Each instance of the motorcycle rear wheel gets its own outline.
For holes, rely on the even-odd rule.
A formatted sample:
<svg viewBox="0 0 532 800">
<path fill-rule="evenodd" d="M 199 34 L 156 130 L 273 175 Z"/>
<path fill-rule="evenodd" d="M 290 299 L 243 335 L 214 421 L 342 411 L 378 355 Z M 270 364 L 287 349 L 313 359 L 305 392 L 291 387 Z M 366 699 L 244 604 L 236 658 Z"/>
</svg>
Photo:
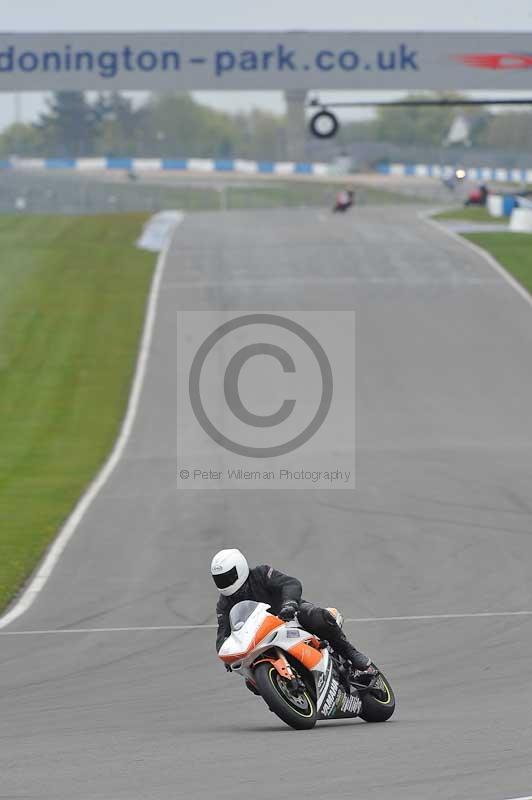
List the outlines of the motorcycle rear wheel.
<svg viewBox="0 0 532 800">
<path fill-rule="evenodd" d="M 317 712 L 315 702 L 309 691 L 305 690 L 296 696 L 290 692 L 287 681 L 280 675 L 272 664 L 267 661 L 258 665 L 254 671 L 255 680 L 262 696 L 269 708 L 274 713 L 284 722 L 291 727 L 298 730 L 310 729 L 315 726 L 317 719 Z"/>
<path fill-rule="evenodd" d="M 383 696 L 376 696 L 370 691 L 365 692 L 361 695 L 362 707 L 359 716 L 367 722 L 383 722 L 389 719 L 395 711 L 395 697 L 391 686 L 385 676 L 380 672 L 377 684 L 378 694 Z"/>
</svg>

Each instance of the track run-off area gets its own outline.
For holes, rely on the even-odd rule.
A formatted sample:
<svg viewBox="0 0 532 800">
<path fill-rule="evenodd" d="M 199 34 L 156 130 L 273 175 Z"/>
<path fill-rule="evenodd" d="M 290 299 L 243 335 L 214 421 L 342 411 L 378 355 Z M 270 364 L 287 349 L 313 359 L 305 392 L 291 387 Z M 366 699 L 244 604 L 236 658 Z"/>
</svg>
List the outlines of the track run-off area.
<svg viewBox="0 0 532 800">
<path fill-rule="evenodd" d="M 407 207 L 365 208 L 341 218 L 316 209 L 194 214 L 185 217 L 160 263 L 148 310 L 149 328 L 123 432 L 111 459 L 49 561 L 0 631 L 0 797 L 52 800 L 153 800 L 287 796 L 414 800 L 522 800 L 532 794 L 530 661 L 532 657 L 532 483 L 530 479 L 532 412 L 532 307 L 490 262 Z M 357 341 L 356 383 L 357 491 L 176 490 L 176 310 L 286 311 L 302 309 L 355 310 Z M 239 546 L 253 563 L 269 563 L 302 579 L 305 598 L 343 610 L 349 637 L 381 666 L 397 694 L 397 712 L 387 724 L 371 725 L 358 721 L 321 723 L 311 732 L 290 731 L 217 660 L 214 649 L 215 591 L 208 569 L 213 553 L 224 546 Z"/>
</svg>

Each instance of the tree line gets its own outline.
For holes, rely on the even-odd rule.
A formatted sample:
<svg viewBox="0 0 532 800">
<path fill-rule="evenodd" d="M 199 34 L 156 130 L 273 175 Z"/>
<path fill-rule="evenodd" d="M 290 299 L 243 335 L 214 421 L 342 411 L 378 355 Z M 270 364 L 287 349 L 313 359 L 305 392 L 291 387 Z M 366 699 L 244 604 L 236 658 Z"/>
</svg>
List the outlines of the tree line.
<svg viewBox="0 0 532 800">
<path fill-rule="evenodd" d="M 341 126 L 342 136 L 345 142 L 355 139 L 409 145 L 441 146 L 446 138 L 456 117 L 460 114 L 469 124 L 469 144 L 472 148 L 482 147 L 506 150 L 521 150 L 526 151 L 532 149 L 532 109 L 507 111 L 494 113 L 484 106 L 466 107 L 438 106 L 390 107 L 380 106 L 373 120 Z M 435 93 L 408 94 L 408 99 L 419 100 L 436 97 Z M 440 97 L 458 100 L 464 96 L 451 93 L 439 93 Z"/>
<path fill-rule="evenodd" d="M 240 158 L 280 160 L 286 157 L 286 117 L 260 110 L 235 114 L 219 111 L 198 102 L 189 94 L 182 92 L 152 96 L 136 107 L 130 98 L 119 93 L 102 94 L 91 100 L 82 92 L 56 92 L 48 100 L 47 108 L 33 124 L 11 124 L 0 135 L 0 156 L 61 157 L 120 156 L 189 158 L 193 157 Z M 342 124 L 337 142 L 344 150 L 352 141 L 373 141 L 413 145 L 441 145 L 458 112 L 470 119 L 470 140 L 472 146 L 527 150 L 532 147 L 532 112 L 506 112 L 494 114 L 482 107 L 459 112 L 455 107 L 378 107 L 373 119 Z"/>
<path fill-rule="evenodd" d="M 258 109 L 248 113 L 228 114 L 198 103 L 187 92 L 151 96 L 136 108 L 130 98 L 119 93 L 100 95 L 91 102 L 83 92 L 55 92 L 47 101 L 47 109 L 34 124 L 12 124 L 0 134 L 0 155 L 4 157 L 10 155 L 46 157 L 134 156 L 203 157 L 233 157 L 274 159 L 280 157 L 285 147 L 284 118 Z"/>
</svg>

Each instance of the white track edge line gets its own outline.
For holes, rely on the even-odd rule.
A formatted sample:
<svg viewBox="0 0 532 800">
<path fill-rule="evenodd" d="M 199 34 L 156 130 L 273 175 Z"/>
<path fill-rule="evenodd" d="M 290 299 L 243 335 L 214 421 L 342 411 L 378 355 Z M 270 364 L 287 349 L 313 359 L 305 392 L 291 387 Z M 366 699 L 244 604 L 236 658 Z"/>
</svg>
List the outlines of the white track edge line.
<svg viewBox="0 0 532 800">
<path fill-rule="evenodd" d="M 529 795 L 529 796 L 517 798 L 511 798 L 508 800 L 532 800 L 532 795 Z"/>
<path fill-rule="evenodd" d="M 121 457 L 130 436 L 136 416 L 144 380 L 153 331 L 161 281 L 164 271 L 169 250 L 175 229 L 183 220 L 183 214 L 172 229 L 158 258 L 151 284 L 141 339 L 132 386 L 129 397 L 126 413 L 121 426 L 120 431 L 110 455 L 101 469 L 78 501 L 29 583 L 15 603 L 0 619 L 0 630 L 12 623 L 29 609 L 46 584 L 66 547 L 93 501 L 112 474 Z"/>
<path fill-rule="evenodd" d="M 507 617 L 524 616 L 532 616 L 532 610 L 521 610 L 517 611 L 487 612 L 454 613 L 444 614 L 420 615 L 396 616 L 384 617 L 352 618 L 345 619 L 345 622 L 363 623 L 368 622 L 408 621 L 441 620 L 447 620 L 477 618 Z"/>
<path fill-rule="evenodd" d="M 484 259 L 525 301 L 532 307 L 532 295 L 486 250 L 465 238 L 465 236 L 451 230 L 437 220 L 431 218 L 432 215 L 439 213 L 441 209 L 433 209 L 428 211 L 422 211 L 418 212 L 418 217 L 426 223 L 459 243 L 463 246 L 471 250 Z"/>
<path fill-rule="evenodd" d="M 49 635 L 60 634 L 78 634 L 101 633 L 132 632 L 168 632 L 172 631 L 206 629 L 217 629 L 217 624 L 200 624 L 196 625 L 179 625 L 157 626 L 142 626 L 98 628 L 76 628 L 54 629 L 10 631 L 4 631 L 0 632 L 0 637 L 15 636 Z"/>
<path fill-rule="evenodd" d="M 186 625 L 142 626 L 131 626 L 100 628 L 71 628 L 36 630 L 8 631 L 0 632 L 0 636 L 18 636 L 62 634 L 110 633 L 119 632 L 147 632 L 170 631 L 213 629 L 217 628 L 216 624 L 192 624 Z M 345 623 L 363 623 L 409 621 L 436 621 L 502 617 L 521 617 L 532 616 L 532 610 L 522 610 L 520 611 L 486 612 L 402 616 L 351 618 L 344 619 Z"/>
</svg>

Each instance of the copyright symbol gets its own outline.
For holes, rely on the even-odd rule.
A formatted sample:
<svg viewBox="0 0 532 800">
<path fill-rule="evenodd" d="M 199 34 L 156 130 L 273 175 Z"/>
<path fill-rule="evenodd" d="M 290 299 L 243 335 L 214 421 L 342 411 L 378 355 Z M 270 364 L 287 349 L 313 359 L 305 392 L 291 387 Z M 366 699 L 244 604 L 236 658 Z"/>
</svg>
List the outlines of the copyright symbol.
<svg viewBox="0 0 532 800">
<path fill-rule="evenodd" d="M 190 477 L 190 473 L 189 470 L 183 469 L 181 469 L 179 474 L 181 479 L 187 479 Z"/>
<path fill-rule="evenodd" d="M 328 415 L 331 404 L 333 391 L 333 381 L 331 365 L 323 348 L 314 336 L 303 326 L 291 319 L 276 314 L 254 313 L 231 319 L 218 327 L 202 342 L 193 359 L 189 375 L 189 394 L 192 410 L 201 427 L 208 436 L 225 449 L 241 456 L 256 458 L 267 458 L 284 455 L 302 446 L 319 430 Z M 217 344 L 230 333 L 252 325 L 269 326 L 287 331 L 304 344 L 317 364 L 321 380 L 321 387 L 318 405 L 313 417 L 298 434 L 279 444 L 263 447 L 244 444 L 228 437 L 215 426 L 205 409 L 200 390 L 202 372 L 206 359 Z M 284 348 L 272 343 L 254 342 L 243 347 L 231 357 L 224 374 L 223 387 L 226 404 L 234 418 L 245 425 L 255 429 L 269 429 L 283 424 L 291 415 L 296 404 L 295 399 L 285 399 L 274 413 L 261 415 L 253 413 L 244 405 L 240 396 L 238 382 L 243 368 L 254 356 L 269 356 L 276 360 L 284 373 L 297 373 L 293 358 Z"/>
</svg>

